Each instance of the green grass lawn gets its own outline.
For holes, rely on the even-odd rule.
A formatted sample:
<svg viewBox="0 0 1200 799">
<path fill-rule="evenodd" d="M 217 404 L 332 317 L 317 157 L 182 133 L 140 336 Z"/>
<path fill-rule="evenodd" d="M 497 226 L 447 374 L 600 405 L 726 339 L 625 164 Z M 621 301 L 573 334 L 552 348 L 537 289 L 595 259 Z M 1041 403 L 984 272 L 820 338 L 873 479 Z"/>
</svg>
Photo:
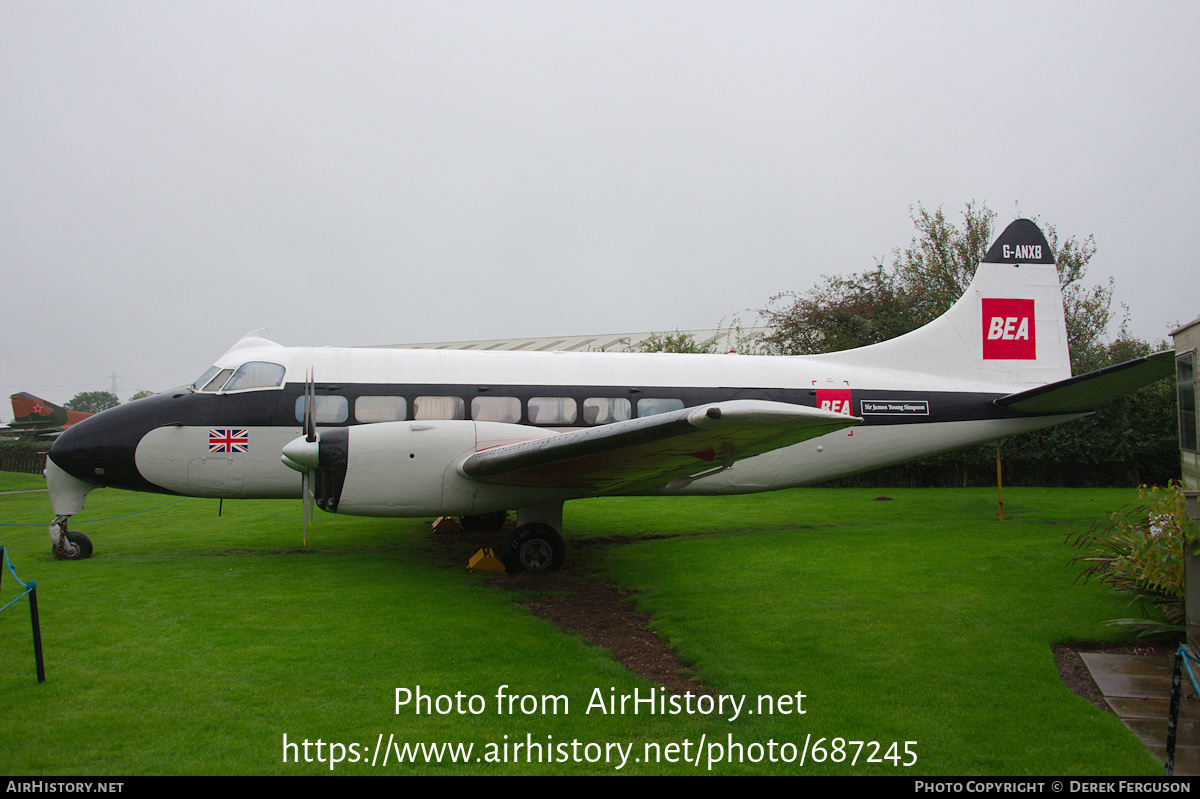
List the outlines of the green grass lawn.
<svg viewBox="0 0 1200 799">
<path fill-rule="evenodd" d="M 1072 695 L 1060 682 L 1049 646 L 1065 639 L 1117 639 L 1104 620 L 1128 615 L 1125 602 L 1094 582 L 1080 585 L 1063 536 L 1136 499 L 1133 490 L 1008 489 L 1005 522 L 997 522 L 994 490 L 802 489 L 748 497 L 585 500 L 566 505 L 566 541 L 613 537 L 570 561 L 633 589 L 655 626 L 716 693 L 746 698 L 741 715 L 617 713 L 586 712 L 593 696 L 649 695 L 654 686 L 627 673 L 602 650 L 531 615 L 489 581 L 431 556 L 427 520 L 356 519 L 320 514 L 302 550 L 299 502 L 226 502 L 219 518 L 216 501 L 101 490 L 71 526 L 91 536 L 97 556 L 85 562 L 55 562 L 45 529 L 52 515 L 46 493 L 0 494 L 0 537 L 22 580 L 37 580 L 48 681 L 36 683 L 26 599 L 0 615 L 0 771 L 12 774 L 329 774 L 329 743 L 346 747 L 333 773 L 560 774 L 705 773 L 735 774 L 1158 774 L 1160 768 L 1118 720 Z M 378 741 L 472 745 L 470 762 L 394 763 L 370 762 Z M 473 697 L 481 713 L 396 710 L 396 689 Z M 556 712 L 496 712 L 500 686 L 512 695 L 567 697 Z M 751 714 L 760 696 L 799 695 L 804 713 Z M 40 477 L 0 473 L 0 492 L 42 487 Z M 309 741 L 311 762 L 283 762 L 287 742 Z M 7 569 L 0 583 L 0 606 L 20 593 Z M 529 763 L 528 741 L 542 745 L 541 763 Z"/>
</svg>

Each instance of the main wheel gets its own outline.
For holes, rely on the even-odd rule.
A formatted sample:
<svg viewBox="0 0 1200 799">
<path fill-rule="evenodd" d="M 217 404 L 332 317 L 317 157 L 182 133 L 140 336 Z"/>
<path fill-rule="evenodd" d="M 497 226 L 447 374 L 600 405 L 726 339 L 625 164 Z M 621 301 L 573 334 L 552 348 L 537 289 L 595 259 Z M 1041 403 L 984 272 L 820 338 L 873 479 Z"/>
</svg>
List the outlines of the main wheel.
<svg viewBox="0 0 1200 799">
<path fill-rule="evenodd" d="M 559 533 L 548 525 L 535 523 L 522 526 L 513 531 L 504 548 L 504 560 L 506 568 L 510 571 L 543 572 L 555 570 L 561 566 L 565 558 L 565 546 Z"/>
<path fill-rule="evenodd" d="M 71 544 L 76 550 L 73 554 L 68 552 L 55 550 L 54 554 L 56 558 L 64 560 L 83 560 L 91 557 L 93 553 L 93 545 L 89 538 L 85 535 L 81 533 L 73 531 L 67 531 L 65 535 L 67 542 Z"/>
</svg>

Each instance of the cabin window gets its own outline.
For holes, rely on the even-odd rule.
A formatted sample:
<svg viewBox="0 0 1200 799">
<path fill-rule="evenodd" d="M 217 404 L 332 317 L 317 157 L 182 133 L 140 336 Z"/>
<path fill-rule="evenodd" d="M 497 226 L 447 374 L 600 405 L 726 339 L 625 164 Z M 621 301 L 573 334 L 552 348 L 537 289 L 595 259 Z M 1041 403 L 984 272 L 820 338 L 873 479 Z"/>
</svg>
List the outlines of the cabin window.
<svg viewBox="0 0 1200 799">
<path fill-rule="evenodd" d="M 681 399 L 661 398 L 643 398 L 638 400 L 637 405 L 638 417 L 645 417 L 678 410 L 683 409 L 683 403 Z"/>
<path fill-rule="evenodd" d="M 336 424 L 345 423 L 348 419 L 348 401 L 346 397 L 335 395 L 316 395 L 314 419 L 316 424 Z M 298 422 L 304 422 L 306 404 L 304 395 L 296 398 L 295 407 L 295 417 Z"/>
<path fill-rule="evenodd" d="M 527 404 L 529 424 L 540 425 L 573 424 L 577 417 L 577 404 L 575 399 L 567 397 L 532 397 Z"/>
<path fill-rule="evenodd" d="M 461 397 L 453 396 L 419 396 L 413 400 L 413 420 L 449 420 L 464 419 L 465 403 Z"/>
<path fill-rule="evenodd" d="M 355 420 L 362 423 L 375 423 L 405 420 L 407 415 L 407 404 L 404 397 L 396 396 L 361 396 L 356 399 L 354 409 Z"/>
<path fill-rule="evenodd" d="M 629 400 L 624 398 L 585 398 L 583 405 L 584 423 L 591 425 L 605 424 L 627 420 L 631 418 L 631 404 Z"/>
<path fill-rule="evenodd" d="M 224 388 L 225 392 L 261 388 L 271 388 L 280 386 L 283 381 L 285 371 L 283 366 L 275 363 L 255 361 L 246 363 L 239 367 Z"/>
<path fill-rule="evenodd" d="M 1180 448 L 1192 452 L 1200 451 L 1200 441 L 1198 443 L 1196 389 L 1194 362 L 1194 351 L 1180 355 L 1176 358 L 1179 419 Z"/>
<path fill-rule="evenodd" d="M 521 405 L 519 399 L 512 397 L 490 396 L 480 396 L 472 399 L 471 408 L 471 418 L 476 421 L 484 421 L 510 423 L 519 423 L 521 418 Z"/>
</svg>

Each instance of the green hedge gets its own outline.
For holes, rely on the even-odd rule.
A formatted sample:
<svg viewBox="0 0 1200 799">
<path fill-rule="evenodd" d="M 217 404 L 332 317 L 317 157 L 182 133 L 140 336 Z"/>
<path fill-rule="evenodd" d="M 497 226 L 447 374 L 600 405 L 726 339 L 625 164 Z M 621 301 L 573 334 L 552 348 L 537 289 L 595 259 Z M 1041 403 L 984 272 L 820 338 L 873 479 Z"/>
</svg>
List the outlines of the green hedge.
<svg viewBox="0 0 1200 799">
<path fill-rule="evenodd" d="M 41 474 L 45 468 L 46 456 L 52 442 L 45 439 L 31 439 L 0 442 L 0 471 L 6 471 L 36 474 Z"/>
</svg>

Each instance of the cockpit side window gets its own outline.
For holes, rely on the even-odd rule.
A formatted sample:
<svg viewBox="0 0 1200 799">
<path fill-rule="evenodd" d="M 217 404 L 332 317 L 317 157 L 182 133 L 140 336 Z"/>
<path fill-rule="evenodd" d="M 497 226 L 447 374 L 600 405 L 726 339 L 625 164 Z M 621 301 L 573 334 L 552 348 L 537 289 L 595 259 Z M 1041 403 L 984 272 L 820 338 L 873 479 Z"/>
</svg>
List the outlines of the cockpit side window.
<svg viewBox="0 0 1200 799">
<path fill-rule="evenodd" d="M 224 384 L 229 378 L 233 371 L 232 369 L 219 370 L 206 384 L 204 384 L 198 389 L 203 392 L 212 392 L 219 391 Z M 200 385 L 199 380 L 197 385 Z"/>
<path fill-rule="evenodd" d="M 283 366 L 275 363 L 258 361 L 252 361 L 240 366 L 229 381 L 224 387 L 224 391 L 228 392 L 260 388 L 271 388 L 280 386 L 283 381 L 285 370 Z"/>
<path fill-rule="evenodd" d="M 214 365 L 208 368 L 198 379 L 194 381 L 191 387 L 194 391 L 202 391 L 222 369 Z"/>
</svg>

